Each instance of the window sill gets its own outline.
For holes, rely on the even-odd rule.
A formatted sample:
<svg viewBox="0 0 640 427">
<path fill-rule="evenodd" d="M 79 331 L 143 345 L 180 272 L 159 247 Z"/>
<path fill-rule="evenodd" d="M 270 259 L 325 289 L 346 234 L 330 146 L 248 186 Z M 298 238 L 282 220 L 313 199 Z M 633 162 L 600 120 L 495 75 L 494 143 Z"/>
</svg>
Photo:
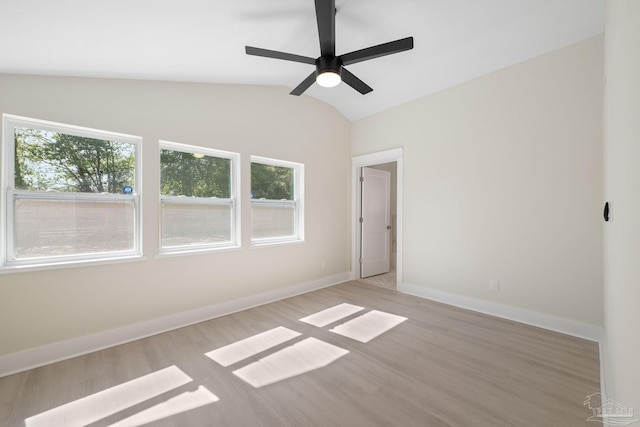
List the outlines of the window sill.
<svg viewBox="0 0 640 427">
<path fill-rule="evenodd" d="M 306 241 L 303 239 L 293 239 L 289 240 L 274 240 L 256 241 L 252 241 L 249 248 L 256 248 L 276 246 L 296 244 L 301 244 Z"/>
<path fill-rule="evenodd" d="M 49 270 L 82 267 L 123 263 L 128 262 L 146 261 L 148 257 L 139 255 L 131 255 L 129 256 L 125 256 L 113 258 L 68 261 L 64 261 L 53 263 L 34 264 L 12 265 L 4 266 L 0 267 L 0 275 L 5 274 L 30 272 L 35 271 Z"/>
<path fill-rule="evenodd" d="M 171 250 L 162 251 L 158 254 L 154 256 L 155 259 L 170 258 L 174 257 L 194 255 L 214 253 L 220 252 L 235 251 L 242 248 L 238 245 L 229 246 L 208 248 L 195 249 Z"/>
</svg>

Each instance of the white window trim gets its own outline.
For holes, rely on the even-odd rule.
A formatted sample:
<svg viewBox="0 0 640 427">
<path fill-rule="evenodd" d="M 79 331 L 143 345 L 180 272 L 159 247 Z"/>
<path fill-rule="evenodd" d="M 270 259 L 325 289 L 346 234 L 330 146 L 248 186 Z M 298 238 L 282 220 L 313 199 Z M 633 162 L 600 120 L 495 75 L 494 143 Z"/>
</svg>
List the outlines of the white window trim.
<svg viewBox="0 0 640 427">
<path fill-rule="evenodd" d="M 282 167 L 292 168 L 294 172 L 294 193 L 293 200 L 279 200 L 251 199 L 251 205 L 288 206 L 295 206 L 294 225 L 294 236 L 262 238 L 255 238 L 251 237 L 251 247 L 304 242 L 304 164 L 264 157 L 256 156 L 251 156 L 250 162 Z"/>
<path fill-rule="evenodd" d="M 158 257 L 199 253 L 240 248 L 241 238 L 241 208 L 238 200 L 240 177 L 240 154 L 232 152 L 174 142 L 163 140 L 159 140 L 159 156 L 163 149 L 193 154 L 198 153 L 208 156 L 230 159 L 231 163 L 231 198 L 214 198 L 167 196 L 160 194 L 160 204 L 197 204 L 230 206 L 232 210 L 231 237 L 230 242 L 207 244 L 162 247 L 162 230 L 161 205 L 159 211 L 159 226 Z M 160 163 L 160 156 L 158 158 L 158 166 Z M 157 179 L 161 179 L 160 172 Z"/>
<path fill-rule="evenodd" d="M 142 186 L 142 137 L 101 130 L 7 114 L 3 114 L 2 151 L 2 166 L 0 200 L 2 208 L 0 215 L 0 225 L 3 237 L 0 243 L 0 271 L 38 269 L 91 264 L 97 264 L 142 259 L 142 207 L 139 190 Z M 132 195 L 110 194 L 23 191 L 15 189 L 15 148 L 14 127 L 21 127 L 62 133 L 84 137 L 132 144 L 135 149 L 135 187 Z M 135 213 L 134 220 L 134 249 L 126 251 L 98 252 L 100 253 L 43 257 L 21 260 L 13 260 L 14 231 L 13 226 L 14 202 L 16 198 L 63 200 L 130 201 L 134 204 Z"/>
</svg>

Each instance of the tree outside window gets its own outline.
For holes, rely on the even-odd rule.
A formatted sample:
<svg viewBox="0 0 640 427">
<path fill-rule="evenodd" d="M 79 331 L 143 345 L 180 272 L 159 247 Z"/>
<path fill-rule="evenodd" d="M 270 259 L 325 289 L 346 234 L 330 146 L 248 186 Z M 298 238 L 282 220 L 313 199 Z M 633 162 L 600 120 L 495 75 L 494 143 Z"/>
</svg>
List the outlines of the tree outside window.
<svg viewBox="0 0 640 427">
<path fill-rule="evenodd" d="M 303 240 L 303 171 L 305 167 L 301 164 L 253 156 L 251 166 L 251 235 L 253 244 L 267 244 Z"/>
<path fill-rule="evenodd" d="M 160 251 L 165 253 L 236 247 L 239 237 L 237 210 L 235 196 L 237 161 L 239 155 L 231 153 L 182 144 L 161 141 L 160 165 L 161 221 Z"/>
<path fill-rule="evenodd" d="M 139 207 L 139 154 L 141 139 L 137 137 L 20 117 L 4 115 L 3 122 L 4 168 L 3 216 L 7 231 L 3 241 L 3 265 L 55 264 L 76 261 L 98 260 L 141 255 Z"/>
</svg>

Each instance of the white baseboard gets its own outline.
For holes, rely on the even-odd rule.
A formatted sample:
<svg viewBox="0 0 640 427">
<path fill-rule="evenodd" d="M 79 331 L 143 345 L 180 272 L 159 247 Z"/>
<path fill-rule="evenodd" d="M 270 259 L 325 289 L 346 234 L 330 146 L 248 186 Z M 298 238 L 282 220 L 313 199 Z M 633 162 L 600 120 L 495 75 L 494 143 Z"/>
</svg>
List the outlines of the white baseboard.
<svg viewBox="0 0 640 427">
<path fill-rule="evenodd" d="M 486 314 L 515 321 L 526 324 L 593 341 L 600 342 L 603 334 L 603 327 L 530 310 L 493 302 L 455 294 L 411 284 L 403 283 L 397 288 L 400 292 L 432 300 Z"/>
<path fill-rule="evenodd" d="M 194 310 L 174 314 L 151 320 L 81 337 L 58 342 L 10 354 L 0 356 L 0 377 L 23 371 L 136 340 L 215 318 L 308 292 L 341 283 L 350 279 L 352 273 L 348 272 L 309 282 L 245 297 L 230 301 Z"/>
</svg>

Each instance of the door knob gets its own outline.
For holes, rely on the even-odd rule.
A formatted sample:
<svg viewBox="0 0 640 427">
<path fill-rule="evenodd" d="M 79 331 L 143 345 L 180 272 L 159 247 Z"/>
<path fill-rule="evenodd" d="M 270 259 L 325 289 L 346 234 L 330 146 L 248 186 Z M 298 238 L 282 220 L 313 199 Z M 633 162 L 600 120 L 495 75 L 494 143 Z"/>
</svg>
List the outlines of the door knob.
<svg viewBox="0 0 640 427">
<path fill-rule="evenodd" d="M 387 227 L 387 230 L 390 230 L 392 227 L 389 225 L 387 225 L 386 229 Z"/>
</svg>

